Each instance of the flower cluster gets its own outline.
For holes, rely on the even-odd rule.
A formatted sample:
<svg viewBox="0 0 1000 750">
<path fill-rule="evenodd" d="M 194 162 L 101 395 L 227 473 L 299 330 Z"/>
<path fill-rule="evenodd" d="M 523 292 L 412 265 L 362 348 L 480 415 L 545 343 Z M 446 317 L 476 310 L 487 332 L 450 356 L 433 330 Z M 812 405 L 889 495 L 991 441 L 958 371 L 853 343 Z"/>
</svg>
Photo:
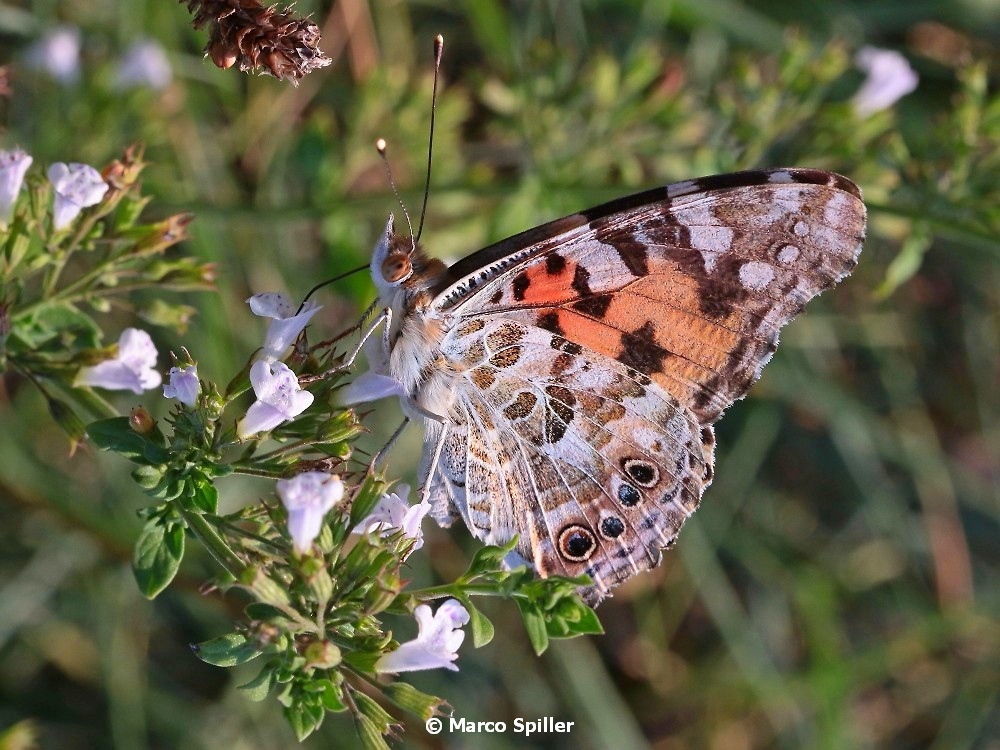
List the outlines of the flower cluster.
<svg viewBox="0 0 1000 750">
<path fill-rule="evenodd" d="M 26 66 L 43 73 L 63 86 L 77 85 L 81 77 L 80 57 L 83 46 L 82 34 L 79 28 L 69 25 L 61 25 L 49 29 L 33 44 L 26 51 L 24 59 Z M 119 91 L 142 88 L 157 91 L 165 89 L 173 80 L 173 72 L 167 53 L 156 40 L 139 38 L 128 47 L 117 61 L 112 84 Z"/>
<path fill-rule="evenodd" d="M 169 372 L 162 396 L 173 401 L 166 434 L 148 413 L 99 421 L 88 426 L 88 436 L 101 448 L 117 451 L 139 465 L 133 477 L 158 504 L 142 511 L 147 523 L 136 545 L 134 573 L 142 593 L 154 597 L 172 581 L 179 568 L 188 534 L 204 544 L 226 571 L 228 580 L 255 600 L 246 610 L 251 619 L 230 634 L 198 646 L 198 657 L 219 666 L 261 657 L 263 668 L 255 683 L 265 694 L 275 692 L 300 738 L 315 730 L 327 711 L 355 710 L 357 722 L 374 721 L 377 734 L 390 732 L 389 716 L 353 681 L 352 672 L 374 678 L 429 669 L 455 670 L 468 625 L 477 648 L 491 641 L 494 627 L 471 601 L 474 595 L 504 596 L 517 600 L 534 647 L 541 653 L 550 638 L 600 631 L 600 624 L 575 592 L 584 580 L 551 578 L 538 582 L 524 567 L 512 571 L 506 563 L 514 544 L 481 549 L 465 574 L 450 584 L 422 589 L 409 587 L 403 577 L 404 563 L 425 545 L 423 524 L 432 506 L 425 496 L 412 502 L 407 484 L 392 490 L 375 465 L 360 473 L 351 468 L 351 439 L 363 429 L 334 387 L 344 372 L 331 343 L 310 347 L 306 330 L 322 307 L 312 302 L 296 305 L 280 293 L 264 293 L 247 299 L 251 312 L 268 320 L 263 344 L 224 390 L 204 379 L 186 348 Z M 127 328 L 109 357 L 80 369 L 76 385 L 139 392 L 160 384 L 155 347 L 147 333 Z M 220 517 L 215 482 L 231 472 L 271 478 L 274 500 L 252 503 L 233 514 Z M 348 395 L 353 404 L 402 391 L 386 371 L 386 363 L 373 359 L 371 372 L 356 379 Z M 384 686 L 384 699 L 425 719 L 444 703 L 398 680 Z M 411 612 L 418 628 L 415 637 L 401 642 L 383 627 L 381 616 Z M 230 404 L 242 409 L 242 417 L 225 417 Z"/>
</svg>

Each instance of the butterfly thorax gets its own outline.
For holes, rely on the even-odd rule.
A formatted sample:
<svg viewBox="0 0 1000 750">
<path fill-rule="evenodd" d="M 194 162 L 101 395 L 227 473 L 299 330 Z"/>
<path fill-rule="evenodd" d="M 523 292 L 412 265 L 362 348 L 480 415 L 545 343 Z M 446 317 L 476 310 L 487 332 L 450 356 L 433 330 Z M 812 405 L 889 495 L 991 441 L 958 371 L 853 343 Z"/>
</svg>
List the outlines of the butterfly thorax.
<svg viewBox="0 0 1000 750">
<path fill-rule="evenodd" d="M 384 246 L 384 253 L 377 267 L 374 261 L 372 270 L 380 292 L 380 306 L 392 310 L 392 322 L 389 332 L 389 375 L 402 383 L 408 395 L 424 409 L 436 414 L 446 411 L 449 401 L 448 395 L 449 367 L 441 368 L 440 344 L 447 331 L 443 317 L 431 310 L 431 303 L 446 278 L 446 266 L 442 261 L 429 257 L 408 235 L 391 235 Z"/>
</svg>

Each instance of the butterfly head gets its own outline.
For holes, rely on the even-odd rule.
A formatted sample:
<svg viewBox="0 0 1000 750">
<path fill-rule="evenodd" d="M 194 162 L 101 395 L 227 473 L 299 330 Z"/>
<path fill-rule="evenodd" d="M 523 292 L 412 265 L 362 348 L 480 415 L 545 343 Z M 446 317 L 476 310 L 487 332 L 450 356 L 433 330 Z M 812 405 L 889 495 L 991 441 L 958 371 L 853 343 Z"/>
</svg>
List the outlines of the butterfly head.
<svg viewBox="0 0 1000 750">
<path fill-rule="evenodd" d="M 393 231 L 393 217 L 390 215 L 383 235 L 373 251 L 370 267 L 372 277 L 384 304 L 389 304 L 398 297 L 400 290 L 406 298 L 412 296 L 411 292 L 423 292 L 434 286 L 445 275 L 446 267 L 442 262 L 428 257 L 410 236 L 397 234 Z"/>
</svg>

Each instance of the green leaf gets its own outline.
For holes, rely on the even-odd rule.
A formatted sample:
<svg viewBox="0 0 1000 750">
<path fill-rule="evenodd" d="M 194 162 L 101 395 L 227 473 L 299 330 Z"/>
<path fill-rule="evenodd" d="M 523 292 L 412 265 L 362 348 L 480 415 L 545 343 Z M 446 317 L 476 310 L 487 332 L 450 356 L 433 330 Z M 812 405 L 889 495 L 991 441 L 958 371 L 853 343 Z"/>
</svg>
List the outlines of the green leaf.
<svg viewBox="0 0 1000 750">
<path fill-rule="evenodd" d="M 257 676 L 251 681 L 239 686 L 238 689 L 243 690 L 247 698 L 252 701 L 257 702 L 265 700 L 274 688 L 276 684 L 276 665 L 270 664 L 265 666 Z"/>
<path fill-rule="evenodd" d="M 301 699 L 297 699 L 284 708 L 285 717 L 295 732 L 297 739 L 301 742 L 321 725 L 324 717 L 324 712 L 321 706 L 310 704 Z"/>
<path fill-rule="evenodd" d="M 157 466 L 151 466 L 141 465 L 132 471 L 131 475 L 134 481 L 143 489 L 151 490 L 158 486 L 164 475 L 164 468 Z"/>
<path fill-rule="evenodd" d="M 335 684 L 331 681 L 326 681 L 321 694 L 322 703 L 325 709 L 332 712 L 341 712 L 346 710 L 347 706 L 342 697 L 343 688 Z"/>
<path fill-rule="evenodd" d="M 515 547 L 517 543 L 516 534 L 511 540 L 502 546 L 486 545 L 477 551 L 464 576 L 466 578 L 472 578 L 484 574 L 503 570 L 502 565 L 504 559 Z"/>
<path fill-rule="evenodd" d="M 184 554 L 185 544 L 184 525 L 158 516 L 147 523 L 136 543 L 133 554 L 133 572 L 141 593 L 149 599 L 155 598 L 174 578 Z"/>
<path fill-rule="evenodd" d="M 348 651 L 343 654 L 344 663 L 357 671 L 370 674 L 374 673 L 375 664 L 381 656 L 381 654 L 364 651 Z"/>
<path fill-rule="evenodd" d="M 534 651 L 539 656 L 547 649 L 549 638 L 545 618 L 539 606 L 533 602 L 520 599 L 516 601 L 521 613 L 524 624 Z"/>
<path fill-rule="evenodd" d="M 204 513 L 215 514 L 218 510 L 218 505 L 219 491 L 210 480 L 201 476 L 199 476 L 190 481 L 194 491 L 193 496 L 193 503 L 196 509 Z"/>
<path fill-rule="evenodd" d="M 197 309 L 189 305 L 167 303 L 158 299 L 152 301 L 149 305 L 138 312 L 139 317 L 152 325 L 172 329 L 181 334 L 185 333 L 191 320 L 197 314 Z"/>
<path fill-rule="evenodd" d="M 234 632 L 202 643 L 192 645 L 192 649 L 198 658 L 207 663 L 222 667 L 230 667 L 245 663 L 259 657 L 263 651 L 256 643 L 251 641 L 243 634 Z"/>
<path fill-rule="evenodd" d="M 94 422 L 87 426 L 87 433 L 90 438 L 100 449 L 113 451 L 134 462 L 149 465 L 153 465 L 145 456 L 145 445 L 147 441 L 140 435 L 131 429 L 128 417 L 115 417 Z"/>
<path fill-rule="evenodd" d="M 924 257 L 934 240 L 934 236 L 927 222 L 918 221 L 912 224 L 910 233 L 903 243 L 901 250 L 890 263 L 886 271 L 885 279 L 875 293 L 877 299 L 884 299 L 891 295 L 897 288 L 914 277 L 921 267 Z"/>
<path fill-rule="evenodd" d="M 473 644 L 475 648 L 480 648 L 486 645 L 492 641 L 495 634 L 495 630 L 492 622 L 475 607 L 468 598 L 468 597 L 459 597 L 463 604 L 466 608 L 470 615 L 470 621 L 473 638 Z"/>
<path fill-rule="evenodd" d="M 272 605 L 261 602 L 250 602 L 243 610 L 249 619 L 263 621 L 288 620 L 288 615 L 278 608 Z"/>
<path fill-rule="evenodd" d="M 89 315 L 68 304 L 48 304 L 27 318 L 17 320 L 13 327 L 17 336 L 36 352 L 43 351 L 58 351 L 63 355 L 67 350 L 74 353 L 82 349 L 100 349 L 101 330 Z"/>
</svg>

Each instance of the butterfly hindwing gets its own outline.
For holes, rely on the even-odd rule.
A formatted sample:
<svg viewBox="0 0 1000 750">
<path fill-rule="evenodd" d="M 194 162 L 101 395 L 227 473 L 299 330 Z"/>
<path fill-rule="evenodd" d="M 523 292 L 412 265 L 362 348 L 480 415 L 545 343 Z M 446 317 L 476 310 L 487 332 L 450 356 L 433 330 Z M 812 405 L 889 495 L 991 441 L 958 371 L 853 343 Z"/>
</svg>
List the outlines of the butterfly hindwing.
<svg viewBox="0 0 1000 750">
<path fill-rule="evenodd" d="M 457 438 L 446 441 L 435 477 L 431 478 L 432 493 L 462 498 L 462 515 L 473 534 L 490 543 L 501 544 L 518 534 L 520 552 L 541 574 L 590 575 L 595 581 L 594 599 L 599 599 L 611 586 L 658 563 L 661 549 L 671 544 L 712 478 L 712 428 L 702 428 L 688 411 L 647 377 L 617 361 L 534 326 L 496 320 L 480 325 L 477 320 L 458 327 L 443 341 L 442 352 L 459 363 L 463 375 L 451 418 Z"/>
</svg>

